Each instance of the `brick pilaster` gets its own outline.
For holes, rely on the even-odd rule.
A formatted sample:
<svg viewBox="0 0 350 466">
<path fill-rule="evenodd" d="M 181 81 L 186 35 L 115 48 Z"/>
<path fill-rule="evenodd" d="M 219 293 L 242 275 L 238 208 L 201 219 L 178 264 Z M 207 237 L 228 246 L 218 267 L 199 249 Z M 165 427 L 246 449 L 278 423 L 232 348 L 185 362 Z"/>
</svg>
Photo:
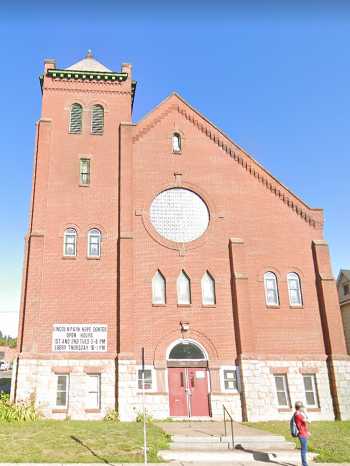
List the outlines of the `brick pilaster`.
<svg viewBox="0 0 350 466">
<path fill-rule="evenodd" d="M 330 259 L 329 250 L 327 242 L 323 240 L 318 240 L 312 242 L 313 255 L 315 267 L 318 298 L 325 350 L 328 357 L 327 361 L 329 374 L 330 385 L 333 402 L 335 417 L 339 419 L 348 419 L 350 414 L 349 407 L 347 400 L 350 395 L 350 389 L 345 382 L 350 378 L 350 359 L 347 355 L 346 346 L 336 284 L 332 273 Z M 338 363 L 344 360 L 344 365 Z"/>
<path fill-rule="evenodd" d="M 134 209 L 133 194 L 133 167 L 132 138 L 133 125 L 129 123 L 121 123 L 120 128 L 120 145 L 119 149 L 120 153 L 119 192 L 119 230 L 118 253 L 118 330 L 117 352 L 120 359 L 136 359 L 133 357 L 134 349 L 134 282 L 134 273 L 133 269 L 134 257 L 133 207 Z"/>
<path fill-rule="evenodd" d="M 248 400 L 246 396 L 245 385 L 245 377 L 243 360 L 245 356 L 250 354 L 255 353 L 255 333 L 251 313 L 251 309 L 249 293 L 249 286 L 246 262 L 246 253 L 244 241 L 239 238 L 231 238 L 229 242 L 231 273 L 231 282 L 234 324 L 238 358 L 240 362 L 241 380 L 241 396 L 242 416 L 243 420 L 248 420 Z"/>
</svg>

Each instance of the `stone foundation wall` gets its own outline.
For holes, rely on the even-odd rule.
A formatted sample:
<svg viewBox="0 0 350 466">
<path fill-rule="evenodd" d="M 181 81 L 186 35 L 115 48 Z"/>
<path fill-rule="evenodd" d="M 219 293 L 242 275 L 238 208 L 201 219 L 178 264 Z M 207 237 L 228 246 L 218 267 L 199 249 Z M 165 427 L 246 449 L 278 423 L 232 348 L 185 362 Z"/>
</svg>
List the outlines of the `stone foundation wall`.
<svg viewBox="0 0 350 466">
<path fill-rule="evenodd" d="M 246 401 L 248 421 L 282 420 L 289 420 L 292 414 L 295 401 L 300 400 L 305 402 L 305 392 L 303 380 L 303 374 L 310 370 L 310 373 L 316 373 L 316 378 L 320 408 L 318 409 L 309 409 L 310 418 L 313 420 L 333 420 L 334 416 L 332 400 L 330 390 L 328 371 L 326 361 L 281 361 L 243 360 L 241 368 Z M 274 377 L 274 373 L 285 373 L 287 376 L 291 405 L 291 409 L 283 409 L 279 408 L 277 398 Z"/>
<path fill-rule="evenodd" d="M 133 421 L 137 416 L 143 412 L 143 408 L 142 391 L 139 390 L 138 385 L 137 372 L 139 368 L 134 360 L 120 360 L 118 363 L 118 395 L 119 397 L 118 408 L 120 420 L 125 421 Z M 168 393 L 147 392 L 146 390 L 144 400 L 147 413 L 155 419 L 163 419 L 169 417 L 169 408 Z"/>
<path fill-rule="evenodd" d="M 109 410 L 115 409 L 115 364 L 113 360 L 48 360 L 20 359 L 18 369 L 17 392 L 16 401 L 24 401 L 31 398 L 35 399 L 36 406 L 42 415 L 48 418 L 63 419 L 69 417 L 73 419 L 102 419 Z M 96 373 L 100 373 L 101 389 L 101 404 L 100 409 L 96 412 L 87 412 L 84 401 L 87 393 L 87 374 L 86 370 L 90 367 L 93 372 L 97 365 Z M 62 367 L 62 373 L 69 373 L 69 399 L 67 409 L 57 409 L 56 404 L 57 376 L 53 369 L 58 372 L 60 367 Z M 12 376 L 15 377 L 15 369 Z"/>
<path fill-rule="evenodd" d="M 333 360 L 329 362 L 332 366 L 334 375 L 338 401 L 340 418 L 343 420 L 350 420 L 350 359 L 348 360 Z"/>
<path fill-rule="evenodd" d="M 225 406 L 236 422 L 242 422 L 242 416 L 241 399 L 239 393 L 229 394 L 231 393 L 212 393 L 210 399 L 211 397 L 211 407 L 212 415 L 213 419 L 218 420 L 223 420 L 223 405 Z"/>
</svg>

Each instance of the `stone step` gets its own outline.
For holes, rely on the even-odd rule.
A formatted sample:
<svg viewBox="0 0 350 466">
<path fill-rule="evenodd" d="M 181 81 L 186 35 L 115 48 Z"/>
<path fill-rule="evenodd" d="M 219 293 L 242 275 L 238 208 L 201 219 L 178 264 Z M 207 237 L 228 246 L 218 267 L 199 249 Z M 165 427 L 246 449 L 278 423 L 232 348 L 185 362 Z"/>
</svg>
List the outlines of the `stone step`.
<svg viewBox="0 0 350 466">
<path fill-rule="evenodd" d="M 193 451 L 176 449 L 178 450 L 162 450 L 159 452 L 160 458 L 166 461 L 193 462 L 213 463 L 216 464 L 220 462 L 225 463 L 253 462 L 257 461 L 274 462 L 295 462 L 296 464 L 300 463 L 300 452 L 296 450 L 295 451 L 287 450 L 263 452 L 260 451 L 248 452 L 242 450 L 214 451 L 209 450 L 205 451 Z M 317 455 L 313 453 L 309 453 L 308 455 L 309 461 Z"/>
</svg>

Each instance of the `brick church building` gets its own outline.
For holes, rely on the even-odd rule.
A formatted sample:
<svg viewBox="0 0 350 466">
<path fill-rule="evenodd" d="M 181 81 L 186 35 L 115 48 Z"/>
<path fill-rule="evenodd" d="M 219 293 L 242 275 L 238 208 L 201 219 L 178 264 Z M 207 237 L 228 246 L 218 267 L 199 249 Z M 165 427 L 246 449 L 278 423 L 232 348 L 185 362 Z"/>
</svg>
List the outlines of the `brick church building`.
<svg viewBox="0 0 350 466">
<path fill-rule="evenodd" d="M 101 419 L 109 410 L 117 409 L 122 420 L 132 420 L 142 409 L 141 351 L 144 347 L 145 363 L 144 381 L 146 410 L 155 418 L 178 417 L 221 418 L 224 405 L 236 420 L 289 419 L 294 401 L 303 400 L 314 419 L 350 418 L 350 359 L 347 355 L 335 281 L 332 274 L 327 243 L 323 238 L 323 210 L 309 207 L 218 128 L 174 92 L 136 124 L 131 121 L 136 87 L 130 64 L 123 64 L 120 72 L 111 71 L 90 54 L 69 68 L 57 68 L 54 60 L 46 60 L 41 82 L 43 108 L 36 129 L 33 182 L 29 228 L 26 238 L 19 336 L 19 354 L 13 374 L 12 398 L 17 401 L 33 397 L 42 414 L 50 418 Z"/>
</svg>

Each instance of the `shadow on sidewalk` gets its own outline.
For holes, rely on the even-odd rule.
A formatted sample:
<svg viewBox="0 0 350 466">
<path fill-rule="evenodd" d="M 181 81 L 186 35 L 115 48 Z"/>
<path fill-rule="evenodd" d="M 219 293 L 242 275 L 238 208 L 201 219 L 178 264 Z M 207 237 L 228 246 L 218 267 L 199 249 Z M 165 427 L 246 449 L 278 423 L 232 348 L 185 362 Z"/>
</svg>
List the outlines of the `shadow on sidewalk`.
<svg viewBox="0 0 350 466">
<path fill-rule="evenodd" d="M 111 466 L 113 466 L 111 462 L 110 464 L 105 458 L 103 458 L 97 454 L 88 446 L 82 441 L 78 438 L 72 435 L 71 434 L 70 438 L 85 448 L 94 456 L 98 459 Z"/>
<path fill-rule="evenodd" d="M 290 463 L 278 461 L 271 460 L 268 453 L 263 452 L 259 451 L 251 450 L 243 448 L 241 445 L 236 445 L 235 449 L 243 451 L 252 454 L 255 461 L 257 461 L 283 466 L 296 466 L 296 464 L 294 463 Z M 270 455 L 275 456 L 277 456 L 273 453 L 270 453 Z"/>
</svg>

